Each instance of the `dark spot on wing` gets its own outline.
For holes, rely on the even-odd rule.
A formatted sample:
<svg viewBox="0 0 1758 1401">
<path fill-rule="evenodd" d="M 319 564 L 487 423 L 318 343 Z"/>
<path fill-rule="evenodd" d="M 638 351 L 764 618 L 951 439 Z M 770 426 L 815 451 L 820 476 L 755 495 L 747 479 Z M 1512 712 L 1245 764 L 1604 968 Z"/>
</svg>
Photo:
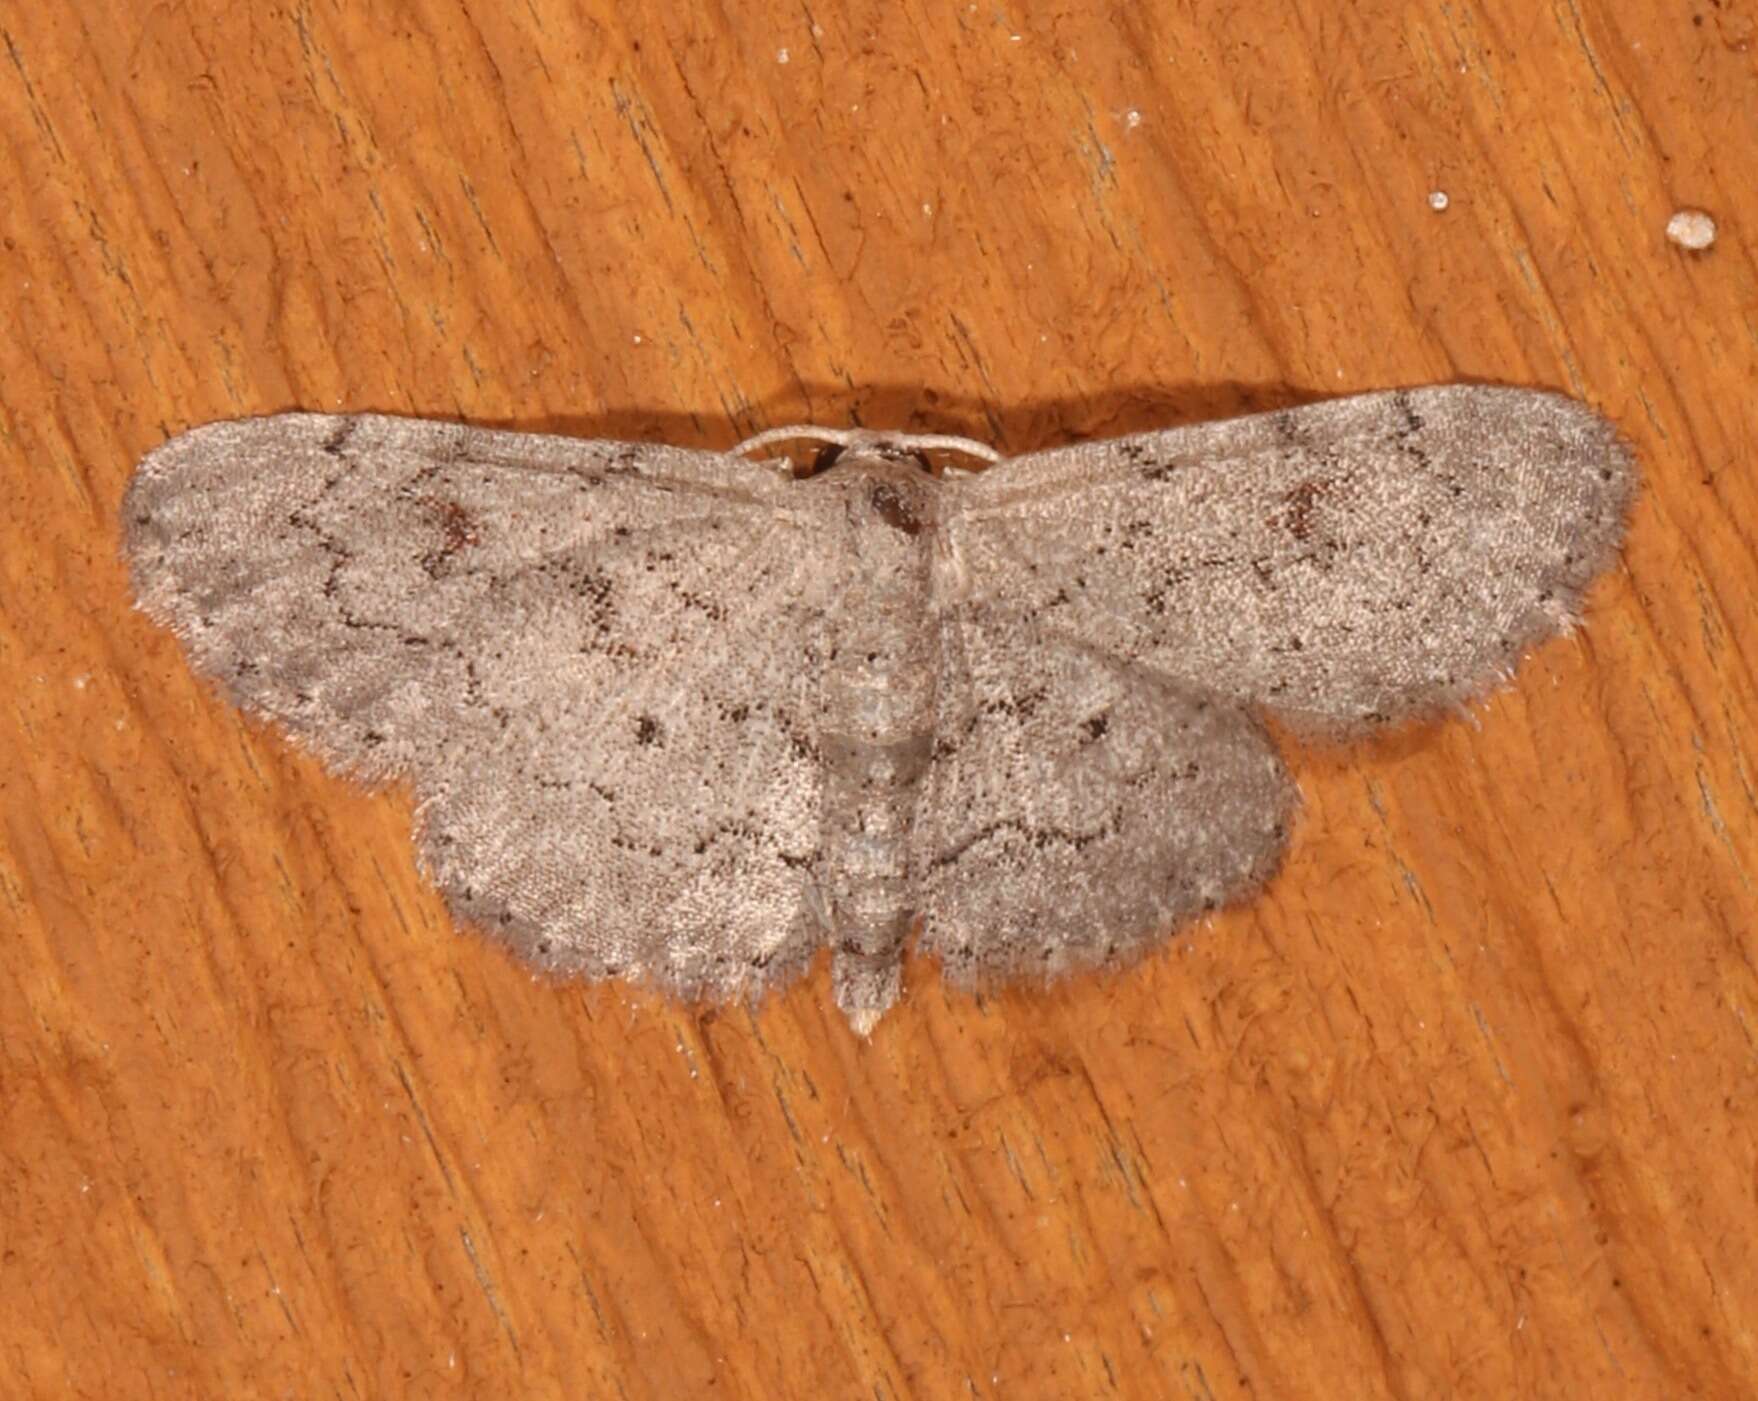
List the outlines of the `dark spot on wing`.
<svg viewBox="0 0 1758 1401">
<path fill-rule="evenodd" d="M 435 497 L 426 500 L 423 505 L 439 538 L 437 546 L 422 557 L 421 566 L 430 577 L 439 578 L 448 571 L 448 567 L 457 556 L 479 544 L 481 537 L 476 519 L 459 501 Z"/>
<path fill-rule="evenodd" d="M 331 456 L 342 456 L 347 444 L 358 428 L 358 420 L 352 417 L 347 417 L 340 420 L 333 432 L 320 444 L 320 450 Z"/>
<path fill-rule="evenodd" d="M 1315 479 L 1306 479 L 1284 494 L 1283 501 L 1287 509 L 1283 519 L 1283 525 L 1295 540 L 1304 542 L 1310 538 L 1313 528 L 1313 518 L 1319 500 L 1332 489 L 1332 482 Z"/>
</svg>

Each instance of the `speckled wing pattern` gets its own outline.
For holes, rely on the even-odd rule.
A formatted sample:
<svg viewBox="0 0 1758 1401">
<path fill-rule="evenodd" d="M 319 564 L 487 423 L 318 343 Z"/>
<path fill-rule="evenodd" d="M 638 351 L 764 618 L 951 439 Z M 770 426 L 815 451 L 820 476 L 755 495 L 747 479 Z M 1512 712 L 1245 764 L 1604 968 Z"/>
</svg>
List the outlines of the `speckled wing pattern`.
<svg viewBox="0 0 1758 1401">
<path fill-rule="evenodd" d="M 1046 630 L 1096 642 L 1110 653 L 1222 698 L 1267 707 L 1301 730 L 1340 737 L 1478 696 L 1505 677 L 1522 651 L 1575 619 L 1584 587 L 1615 555 L 1635 481 L 1630 456 L 1608 421 L 1562 395 L 1481 386 L 1451 385 L 1359 395 L 1297 408 L 1015 457 L 967 483 L 948 537 L 974 579 L 997 581 L 975 597 L 1041 619 Z"/>
<path fill-rule="evenodd" d="M 1385 393 L 1018 456 L 961 483 L 941 530 L 963 586 L 946 607 L 937 749 L 916 831 L 926 946 L 966 981 L 1095 965 L 1162 936 L 1175 922 L 1251 892 L 1277 864 L 1292 806 L 1292 789 L 1251 712 L 1270 712 L 1297 731 L 1339 738 L 1461 704 L 1507 679 L 1523 650 L 1574 622 L 1585 587 L 1615 554 L 1635 481 L 1629 455 L 1606 420 L 1561 395 L 1455 385 Z"/>
<path fill-rule="evenodd" d="M 940 955 L 952 979 L 969 985 L 1022 976 L 1053 976 L 1131 957 L 1163 939 L 1181 922 L 1254 889 L 1271 875 L 1285 844 L 1294 794 L 1282 764 L 1258 724 L 1242 709 L 1174 684 L 1006 607 L 956 609 L 945 624 L 936 746 L 913 836 L 924 946 Z"/>
<path fill-rule="evenodd" d="M 142 607 L 178 632 L 198 669 L 218 679 L 238 704 L 275 720 L 329 763 L 371 781 L 407 774 L 419 804 L 418 841 L 429 869 L 456 912 L 548 970 L 649 979 L 683 994 L 727 993 L 795 969 L 816 946 L 803 919 L 802 891 L 817 872 L 821 771 L 814 754 L 819 619 L 838 576 L 784 476 L 720 454 L 486 430 L 415 419 L 291 414 L 210 425 L 175 438 L 146 458 L 124 505 L 128 553 Z"/>
<path fill-rule="evenodd" d="M 929 476 L 919 452 L 944 441 L 820 429 L 842 452 L 811 479 L 733 455 L 502 432 L 392 417 L 291 414 L 211 425 L 174 438 L 145 459 L 123 505 L 127 554 L 142 607 L 179 633 L 197 668 L 341 769 L 373 781 L 405 776 L 417 794 L 421 853 L 454 910 L 542 968 L 644 979 L 685 995 L 748 996 L 792 975 L 828 944 L 836 1000 L 862 1032 L 894 1001 L 910 916 L 955 981 L 1039 977 L 1121 960 L 1269 878 L 1287 841 L 1294 790 L 1258 716 L 1335 739 L 1459 705 L 1507 678 L 1523 651 L 1576 620 L 1583 590 L 1614 556 L 1636 480 L 1629 454 L 1605 420 L 1555 394 L 1456 385 L 1385 393 L 1019 456 L 972 475 Z"/>
</svg>

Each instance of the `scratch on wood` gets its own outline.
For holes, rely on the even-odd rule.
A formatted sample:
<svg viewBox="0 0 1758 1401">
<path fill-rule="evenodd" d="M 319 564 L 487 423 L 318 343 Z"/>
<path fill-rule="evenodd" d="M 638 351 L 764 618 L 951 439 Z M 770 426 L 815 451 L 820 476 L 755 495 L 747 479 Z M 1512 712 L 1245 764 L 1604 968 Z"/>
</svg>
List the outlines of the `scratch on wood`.
<svg viewBox="0 0 1758 1401">
<path fill-rule="evenodd" d="M 1595 81 L 1611 112 L 1613 129 L 1626 153 L 1631 149 L 1626 137 L 1621 111 L 1599 62 L 1596 52 L 1586 35 L 1580 12 L 1574 0 L 1564 0 L 1573 25 L 1575 41 L 1586 59 Z"/>
<path fill-rule="evenodd" d="M 1505 1083 L 1511 1085 L 1512 1081 L 1502 1062 L 1484 1016 L 1478 1004 L 1474 1002 L 1470 1006 L 1471 1012 L 1486 1043 L 1490 1050 L 1498 1074 Z"/>
<path fill-rule="evenodd" d="M 507 1337 L 516 1358 L 520 1355 L 519 1342 L 508 1318 L 500 1304 L 493 1282 L 479 1258 L 470 1235 L 466 1229 L 460 1227 L 459 1235 L 476 1276 L 477 1281 L 492 1311 Z"/>
<path fill-rule="evenodd" d="M 460 177 L 460 184 L 468 204 L 488 240 L 490 250 L 499 258 L 500 250 L 472 183 L 467 177 Z"/>
<path fill-rule="evenodd" d="M 658 162 L 642 130 L 647 124 L 644 114 L 635 113 L 635 100 L 622 92 L 618 84 L 613 81 L 610 85 L 616 112 L 626 123 L 648 165 L 668 212 L 675 212 L 675 206 Z"/>
<path fill-rule="evenodd" d="M 596 1292 L 574 1245 L 570 1242 L 566 1247 L 570 1256 L 574 1262 L 580 1278 L 581 1284 L 601 1337 L 608 1342 L 613 1339 L 613 1332 L 605 1316 Z"/>
<path fill-rule="evenodd" d="M 456 1197 L 455 1184 L 438 1148 L 427 1118 L 414 1091 L 410 1080 L 400 1062 L 392 1061 L 393 1067 L 410 1103 L 418 1124 L 426 1140 L 431 1153 L 450 1194 Z"/>
<path fill-rule="evenodd" d="M 0 37 L 4 38 L 8 54 L 22 82 L 33 121 L 50 145 L 57 160 L 65 163 L 65 155 L 58 137 L 44 110 L 28 73 L 25 68 L 21 54 L 9 32 L 0 28 Z"/>
</svg>

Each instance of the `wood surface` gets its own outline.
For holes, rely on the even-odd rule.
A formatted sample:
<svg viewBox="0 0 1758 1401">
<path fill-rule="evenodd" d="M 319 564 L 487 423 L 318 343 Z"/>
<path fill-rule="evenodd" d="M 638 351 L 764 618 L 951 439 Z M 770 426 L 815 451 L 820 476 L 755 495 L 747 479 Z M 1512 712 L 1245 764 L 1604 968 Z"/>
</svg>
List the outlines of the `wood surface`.
<svg viewBox="0 0 1758 1401">
<path fill-rule="evenodd" d="M 1755 769 L 1758 25 L 1737 0 L 1292 4 L 684 4 L 599 0 L 89 4 L 48 0 L 0 7 L 0 1393 L 7 1397 L 1733 1397 L 1758 1395 L 1758 774 Z M 1287 863 L 1271 886 L 1126 971 L 973 1000 L 913 960 L 904 1003 L 862 1044 L 828 1002 L 826 966 L 753 1012 L 680 1006 L 626 985 L 549 985 L 453 924 L 413 862 L 407 794 L 361 792 L 220 701 L 129 599 L 116 512 L 132 463 L 171 432 L 212 419 L 294 408 L 378 410 L 712 447 L 790 419 L 961 432 L 1015 451 L 1379 387 L 1465 378 L 1562 389 L 1618 421 L 1646 477 L 1623 561 L 1591 593 L 1585 629 L 1530 656 L 1511 687 L 1468 714 L 1361 747 L 1284 747 L 1305 799 Z M 1662 232 L 1678 207 L 1711 211 L 1721 237 L 1693 255 Z"/>
</svg>

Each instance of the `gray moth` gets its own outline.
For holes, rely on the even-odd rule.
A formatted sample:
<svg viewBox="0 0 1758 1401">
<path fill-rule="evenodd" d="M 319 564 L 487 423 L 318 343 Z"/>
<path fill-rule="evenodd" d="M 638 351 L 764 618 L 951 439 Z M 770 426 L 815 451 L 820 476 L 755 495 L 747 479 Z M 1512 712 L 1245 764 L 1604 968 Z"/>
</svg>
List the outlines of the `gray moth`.
<svg viewBox="0 0 1758 1401">
<path fill-rule="evenodd" d="M 1269 878 L 1286 844 L 1296 791 L 1261 721 L 1269 715 L 1298 735 L 1343 739 L 1464 703 L 1507 679 L 1524 650 L 1575 623 L 1584 589 L 1615 555 L 1637 478 L 1628 451 L 1606 420 L 1560 395 L 1451 384 L 1378 394 L 1002 458 L 979 443 L 854 430 L 778 429 L 727 453 L 518 433 L 379 415 L 288 414 L 211 424 L 174 437 L 143 459 L 123 504 L 125 548 L 140 606 L 179 635 L 196 669 L 350 776 L 413 786 L 420 856 L 454 913 L 544 971 L 644 980 L 686 997 L 752 996 L 795 975 L 828 944 L 835 1001 L 862 1035 L 896 1001 L 908 936 L 961 985 L 1050 976 L 1129 959 Z M 809 475 L 764 450 L 783 438 L 827 444 Z M 931 467 L 949 451 L 988 463 L 976 472 Z"/>
</svg>

